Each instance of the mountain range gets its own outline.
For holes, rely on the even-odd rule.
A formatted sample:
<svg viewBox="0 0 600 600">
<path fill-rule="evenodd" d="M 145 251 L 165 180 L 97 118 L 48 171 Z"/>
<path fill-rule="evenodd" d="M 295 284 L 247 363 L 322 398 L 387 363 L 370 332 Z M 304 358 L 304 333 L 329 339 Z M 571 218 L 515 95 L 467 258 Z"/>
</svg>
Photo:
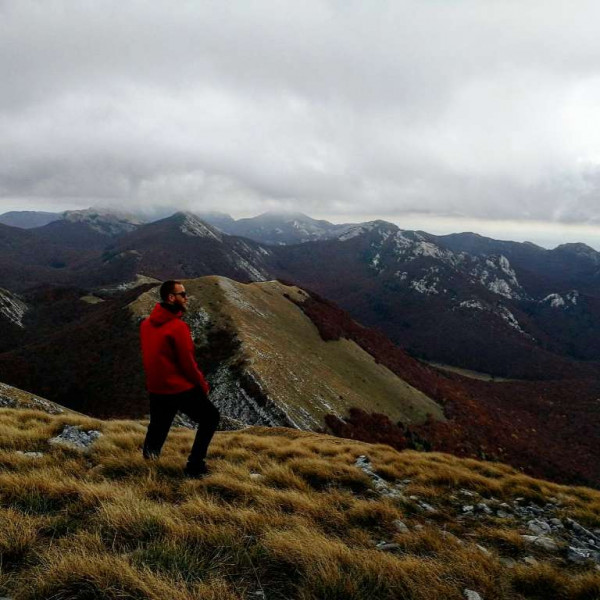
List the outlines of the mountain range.
<svg viewBox="0 0 600 600">
<path fill-rule="evenodd" d="M 4 250 L 0 262 L 0 286 L 18 293 L 40 284 L 75 285 L 89 289 L 130 284 L 140 275 L 156 278 L 193 278 L 216 273 L 240 281 L 279 279 L 294 282 L 336 302 L 364 324 L 382 329 L 392 340 L 419 358 L 503 377 L 541 379 L 593 377 L 600 352 L 600 254 L 584 244 L 565 244 L 550 251 L 530 243 L 499 241 L 468 233 L 439 236 L 401 229 L 385 220 L 351 225 L 333 225 L 301 215 L 278 216 L 273 214 L 235 221 L 217 213 L 209 215 L 222 229 L 190 213 L 181 213 L 147 224 L 123 216 L 105 215 L 91 210 L 65 214 L 64 218 L 44 226 L 27 230 L 0 226 L 0 244 Z M 256 239 L 223 232 L 225 224 Z"/>
<path fill-rule="evenodd" d="M 365 420 L 375 412 L 386 416 L 395 435 L 462 455 L 495 457 L 535 473 L 566 481 L 599 482 L 597 447 L 600 350 L 600 254 L 584 244 L 566 244 L 550 251 L 530 243 L 503 242 L 468 233 L 440 236 L 405 230 L 384 221 L 337 226 L 296 214 L 278 219 L 275 214 L 237 221 L 215 213 L 203 219 L 191 213 L 179 213 L 150 223 L 92 210 L 68 214 L 44 226 L 28 229 L 0 225 L 0 379 L 98 416 L 142 416 L 145 405 L 135 317 L 156 283 L 167 278 L 188 279 L 208 318 L 229 326 L 210 328 L 210 344 L 198 347 L 198 356 L 216 383 L 229 414 L 259 423 L 292 425 L 312 429 L 323 427 L 360 438 L 378 426 Z M 309 346 L 295 356 L 287 354 L 301 331 L 284 318 L 278 330 L 236 321 L 243 310 L 235 305 L 235 297 L 254 314 L 264 313 L 265 290 L 270 290 L 270 300 L 289 310 L 293 299 L 327 341 L 326 351 Z M 339 377 L 323 357 L 330 355 L 333 341 L 351 340 L 371 357 L 351 371 L 372 374 L 373 363 L 382 365 L 393 374 L 377 393 L 360 382 L 325 393 L 318 383 Z M 257 348 L 244 341 L 244 327 L 258 336 L 264 328 L 273 344 L 264 353 L 287 357 L 274 373 L 302 364 L 313 400 L 300 400 L 304 394 L 278 391 Z M 414 389 L 416 418 L 400 405 L 389 406 L 372 398 L 401 397 L 399 389 Z M 245 232 L 257 239 L 226 233 L 225 227 L 241 222 Z M 231 378 L 219 379 L 218 364 L 235 364 Z M 219 275 L 215 290 L 190 281 Z M 334 364 L 353 364 L 350 355 L 340 355 Z M 262 293 L 250 293 L 250 282 L 260 282 Z M 316 351 L 319 361 L 299 362 Z"/>
</svg>

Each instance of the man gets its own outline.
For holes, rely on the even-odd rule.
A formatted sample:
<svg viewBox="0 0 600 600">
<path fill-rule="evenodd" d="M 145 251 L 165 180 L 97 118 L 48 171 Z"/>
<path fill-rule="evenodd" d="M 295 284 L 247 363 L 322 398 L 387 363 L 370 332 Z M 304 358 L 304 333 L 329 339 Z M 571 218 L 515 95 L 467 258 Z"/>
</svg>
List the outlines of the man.
<svg viewBox="0 0 600 600">
<path fill-rule="evenodd" d="M 147 459 L 158 458 L 176 413 L 179 409 L 199 425 L 184 473 L 191 477 L 203 477 L 208 471 L 205 461 L 207 450 L 219 422 L 220 416 L 218 409 L 208 400 L 209 386 L 195 360 L 194 347 L 189 328 L 181 319 L 187 308 L 187 295 L 182 282 L 169 280 L 162 284 L 160 290 L 161 303 L 156 304 L 150 316 L 142 322 L 140 329 L 142 354 L 150 405 L 150 420 L 143 448 L 143 456 Z"/>
</svg>

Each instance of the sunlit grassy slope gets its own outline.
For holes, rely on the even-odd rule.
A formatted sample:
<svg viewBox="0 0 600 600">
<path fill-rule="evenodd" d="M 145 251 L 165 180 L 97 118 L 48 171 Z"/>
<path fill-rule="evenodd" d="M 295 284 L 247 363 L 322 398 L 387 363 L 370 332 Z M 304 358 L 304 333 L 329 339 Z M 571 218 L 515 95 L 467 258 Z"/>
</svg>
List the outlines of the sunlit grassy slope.
<svg viewBox="0 0 600 600">
<path fill-rule="evenodd" d="M 185 480 L 181 472 L 194 432 L 181 428 L 173 429 L 159 462 L 146 463 L 139 454 L 146 423 L 133 421 L 101 421 L 70 413 L 52 415 L 33 409 L 2 408 L 0 414 L 0 595 L 20 600 L 47 599 L 253 599 L 439 599 L 460 600 L 467 589 L 477 591 L 484 600 L 537 598 L 593 599 L 600 597 L 600 573 L 593 564 L 571 566 L 561 552 L 551 552 L 523 542 L 524 524 L 515 518 L 490 515 L 464 518 L 462 506 L 469 502 L 543 504 L 550 498 L 557 500 L 559 518 L 573 517 L 586 527 L 600 527 L 600 492 L 585 488 L 571 488 L 529 478 L 506 466 L 456 458 L 438 453 L 396 452 L 388 446 L 367 444 L 284 428 L 259 428 L 217 433 L 208 458 L 212 473 L 203 480 Z M 67 424 L 100 430 L 104 435 L 85 452 L 49 445 L 48 440 Z M 369 476 L 354 464 L 358 456 L 367 455 L 375 471 L 402 493 L 396 498 L 381 496 Z M 44 456 L 33 458 L 17 452 L 38 451 Z M 387 550 L 375 547 L 381 541 L 393 544 Z"/>
<path fill-rule="evenodd" d="M 322 428 L 325 414 L 346 415 L 350 407 L 359 407 L 367 411 L 385 413 L 395 422 L 400 420 L 405 424 L 422 423 L 430 413 L 434 419 L 444 420 L 442 409 L 438 404 L 380 364 L 354 342 L 346 339 L 324 342 L 314 324 L 293 301 L 302 303 L 308 296 L 303 290 L 274 281 L 244 284 L 222 277 L 211 276 L 185 281 L 190 300 L 187 318 L 194 332 L 201 337 L 207 326 L 231 332 L 241 343 L 234 360 L 241 364 L 271 400 L 288 415 L 293 423 L 304 429 Z M 141 295 L 129 308 L 138 316 L 147 316 L 158 298 L 156 289 Z"/>
</svg>

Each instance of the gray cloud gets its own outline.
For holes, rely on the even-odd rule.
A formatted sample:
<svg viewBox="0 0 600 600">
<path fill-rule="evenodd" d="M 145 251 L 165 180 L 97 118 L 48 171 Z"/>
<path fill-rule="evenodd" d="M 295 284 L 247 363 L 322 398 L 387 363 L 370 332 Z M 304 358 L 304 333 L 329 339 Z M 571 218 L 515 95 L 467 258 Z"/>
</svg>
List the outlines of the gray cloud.
<svg viewBox="0 0 600 600">
<path fill-rule="evenodd" d="M 596 2 L 461 0 L 421 0 L 367 3 L 326 1 L 286 2 L 258 0 L 254 2 L 86 2 L 17 0 L 0 2 L 0 208 L 22 201 L 26 205 L 112 204 L 137 208 L 154 204 L 249 213 L 272 208 L 297 208 L 313 214 L 422 214 L 471 218 L 593 223 L 600 222 L 600 124 L 596 116 L 600 92 L 600 53 L 596 26 L 600 12 Z"/>
</svg>

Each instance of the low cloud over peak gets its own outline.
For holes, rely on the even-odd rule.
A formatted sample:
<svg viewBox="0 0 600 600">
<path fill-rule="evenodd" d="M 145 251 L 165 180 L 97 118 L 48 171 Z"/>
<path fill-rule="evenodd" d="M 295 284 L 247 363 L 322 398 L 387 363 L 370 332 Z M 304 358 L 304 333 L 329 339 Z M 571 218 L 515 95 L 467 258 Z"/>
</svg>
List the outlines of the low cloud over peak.
<svg viewBox="0 0 600 600">
<path fill-rule="evenodd" d="M 64 208 L 94 204 L 111 204 L 135 210 L 150 205 L 251 214 L 277 209 L 299 210 L 315 215 L 394 215 L 419 213 L 435 217 L 600 225 L 600 130 L 595 113 L 600 94 L 600 53 L 595 25 L 600 14 L 596 3 L 486 1 L 436 2 L 407 1 L 366 4 L 313 1 L 300 4 L 258 0 L 252 3 L 105 2 L 101 3 L 10 1 L 0 3 L 0 68 L 3 92 L 0 96 L 0 208 Z"/>
</svg>

